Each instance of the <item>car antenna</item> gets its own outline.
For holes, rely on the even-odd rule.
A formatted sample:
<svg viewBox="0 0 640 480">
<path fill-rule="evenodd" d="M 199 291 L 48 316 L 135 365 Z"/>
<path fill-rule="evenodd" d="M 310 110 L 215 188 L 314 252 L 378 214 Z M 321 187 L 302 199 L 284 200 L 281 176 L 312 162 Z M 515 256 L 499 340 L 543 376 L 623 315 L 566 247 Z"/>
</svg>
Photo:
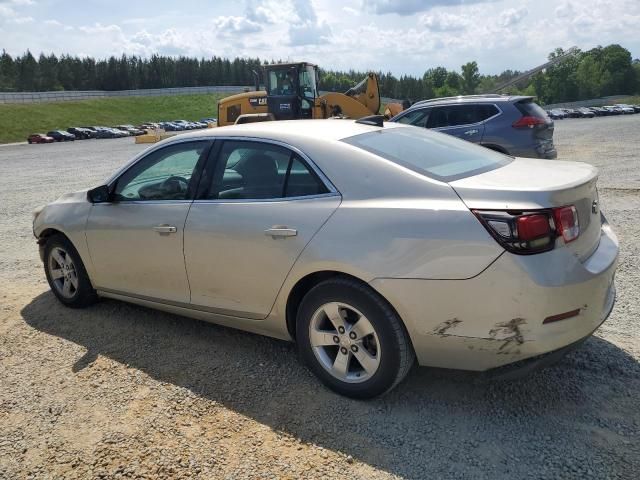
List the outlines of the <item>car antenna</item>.
<svg viewBox="0 0 640 480">
<path fill-rule="evenodd" d="M 379 127 L 383 127 L 384 115 L 372 115 L 370 116 L 363 117 L 355 121 L 355 123 L 357 123 Z"/>
</svg>

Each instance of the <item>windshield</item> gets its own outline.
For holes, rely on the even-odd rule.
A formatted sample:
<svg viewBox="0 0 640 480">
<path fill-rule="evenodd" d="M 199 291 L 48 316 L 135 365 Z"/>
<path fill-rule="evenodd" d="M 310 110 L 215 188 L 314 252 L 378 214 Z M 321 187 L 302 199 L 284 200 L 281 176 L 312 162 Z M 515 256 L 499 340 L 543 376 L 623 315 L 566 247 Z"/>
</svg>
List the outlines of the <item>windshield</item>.
<svg viewBox="0 0 640 480">
<path fill-rule="evenodd" d="M 422 127 L 407 127 L 388 128 L 346 138 L 341 141 L 355 146 L 434 179 L 447 182 L 475 175 L 504 166 L 512 161 L 511 157 L 445 134 L 436 132 L 430 132 Z"/>
<path fill-rule="evenodd" d="M 317 97 L 316 74 L 314 67 L 310 66 L 306 66 L 306 67 L 300 70 L 299 79 L 300 89 L 302 96 L 307 98 L 314 99 Z"/>
<path fill-rule="evenodd" d="M 296 82 L 295 75 L 295 69 L 289 68 L 273 70 L 269 71 L 268 84 L 268 94 L 278 96 L 288 96 L 295 95 Z"/>
</svg>

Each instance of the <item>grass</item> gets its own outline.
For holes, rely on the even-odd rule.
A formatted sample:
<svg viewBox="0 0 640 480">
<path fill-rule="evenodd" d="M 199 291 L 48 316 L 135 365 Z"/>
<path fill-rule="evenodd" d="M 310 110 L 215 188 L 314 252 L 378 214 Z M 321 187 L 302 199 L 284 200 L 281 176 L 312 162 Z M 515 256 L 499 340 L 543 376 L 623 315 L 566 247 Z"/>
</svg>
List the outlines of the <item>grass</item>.
<svg viewBox="0 0 640 480">
<path fill-rule="evenodd" d="M 32 104 L 0 105 L 0 144 L 25 140 L 30 133 L 44 133 L 48 131 L 60 129 L 64 130 L 73 126 L 82 126 L 132 124 L 178 119 L 197 120 L 201 118 L 217 116 L 217 101 L 229 94 L 204 94 L 194 95 L 118 98 L 108 98 L 82 101 Z"/>
<path fill-rule="evenodd" d="M 629 104 L 636 105 L 640 104 L 640 96 L 632 96 L 620 99 L 619 99 L 612 103 Z"/>
</svg>

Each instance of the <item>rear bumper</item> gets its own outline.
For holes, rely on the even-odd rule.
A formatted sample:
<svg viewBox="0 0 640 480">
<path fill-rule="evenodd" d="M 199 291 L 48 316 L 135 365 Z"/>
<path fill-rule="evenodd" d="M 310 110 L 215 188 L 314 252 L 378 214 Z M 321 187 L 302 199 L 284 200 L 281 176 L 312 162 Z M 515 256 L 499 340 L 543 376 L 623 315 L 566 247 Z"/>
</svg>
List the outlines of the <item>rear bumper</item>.
<svg viewBox="0 0 640 480">
<path fill-rule="evenodd" d="M 371 285 L 390 301 L 405 322 L 420 365 L 482 371 L 502 366 L 561 349 L 587 337 L 601 325 L 610 313 L 615 300 L 614 274 L 617 265 L 618 247 L 617 238 L 606 223 L 602 229 L 599 247 L 582 263 L 566 249 L 559 249 L 539 255 L 521 256 L 505 253 L 482 273 L 472 279 L 460 280 L 375 279 Z M 543 324 L 545 318 L 575 310 L 579 310 L 575 316 L 550 323 Z"/>
</svg>

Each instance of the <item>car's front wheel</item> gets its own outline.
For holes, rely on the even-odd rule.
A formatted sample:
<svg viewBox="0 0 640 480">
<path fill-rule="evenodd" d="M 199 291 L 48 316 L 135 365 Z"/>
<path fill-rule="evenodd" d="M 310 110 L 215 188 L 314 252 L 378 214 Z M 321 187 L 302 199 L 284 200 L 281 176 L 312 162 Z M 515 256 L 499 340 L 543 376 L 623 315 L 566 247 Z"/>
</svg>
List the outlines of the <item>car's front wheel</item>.
<svg viewBox="0 0 640 480">
<path fill-rule="evenodd" d="M 366 285 L 349 278 L 339 277 L 322 282 L 309 291 L 301 302 L 297 317 L 297 342 L 301 357 L 316 375 L 331 389 L 343 395 L 355 398 L 370 398 L 386 393 L 402 381 L 414 363 L 415 357 L 408 334 L 397 314 L 382 297 Z"/>
<path fill-rule="evenodd" d="M 81 308 L 94 303 L 97 299 L 96 293 L 92 286 L 82 261 L 75 248 L 67 238 L 61 235 L 53 235 L 47 241 L 45 245 L 44 264 L 46 277 L 52 291 L 61 303 L 72 308 Z"/>
</svg>

